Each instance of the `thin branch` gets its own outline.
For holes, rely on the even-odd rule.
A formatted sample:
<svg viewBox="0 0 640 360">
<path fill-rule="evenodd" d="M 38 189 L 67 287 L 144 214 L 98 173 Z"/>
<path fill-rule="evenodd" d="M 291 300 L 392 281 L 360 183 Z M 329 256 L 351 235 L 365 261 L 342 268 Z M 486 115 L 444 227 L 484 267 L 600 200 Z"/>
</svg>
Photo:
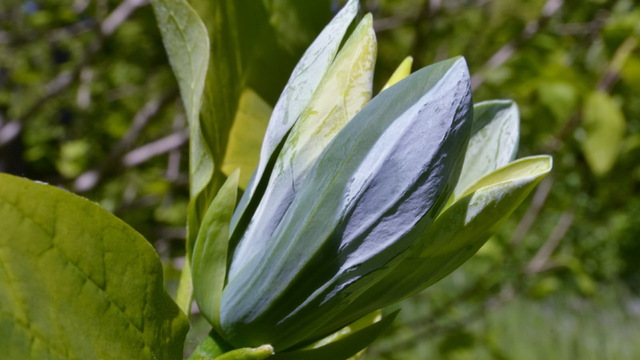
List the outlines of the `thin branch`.
<svg viewBox="0 0 640 360">
<path fill-rule="evenodd" d="M 548 238 L 535 255 L 525 267 L 524 270 L 525 274 L 533 274 L 541 272 L 549 268 L 549 262 L 552 254 L 558 246 L 560 242 L 569 229 L 573 222 L 574 218 L 573 212 L 569 211 L 563 214 L 559 219 L 556 225 Z"/>
<path fill-rule="evenodd" d="M 562 7 L 564 0 L 547 0 L 541 11 L 539 18 L 528 23 L 518 37 L 502 46 L 499 50 L 494 53 L 478 72 L 473 75 L 471 79 L 471 85 L 472 91 L 476 89 L 485 81 L 484 74 L 488 71 L 497 68 L 506 62 L 515 52 L 519 48 L 528 40 L 538 33 L 555 13 Z"/>
<path fill-rule="evenodd" d="M 183 131 L 175 133 L 150 143 L 140 147 L 128 153 L 123 157 L 122 164 L 128 167 L 132 167 L 143 163 L 156 156 L 167 153 L 182 146 L 188 141 L 189 135 L 188 130 L 183 130 Z"/>
<path fill-rule="evenodd" d="M 532 201 L 513 234 L 510 242 L 514 245 L 519 245 L 535 222 L 550 192 L 554 181 L 553 177 L 547 177 L 538 185 Z"/>
<path fill-rule="evenodd" d="M 119 142 L 112 147 L 110 152 L 102 163 L 97 167 L 87 171 L 76 178 L 74 183 L 74 187 L 77 192 L 85 192 L 91 190 L 101 181 L 103 177 L 111 172 L 122 164 L 122 159 L 126 152 L 130 150 L 152 118 L 159 113 L 159 112 L 165 105 L 174 100 L 177 95 L 177 91 L 175 90 L 161 96 L 162 97 L 149 100 L 136 114 L 126 134 L 121 138 Z"/>
<path fill-rule="evenodd" d="M 100 28 L 103 35 L 108 36 L 114 33 L 121 24 L 128 19 L 133 12 L 138 8 L 149 4 L 149 0 L 125 0 L 113 11 L 109 15 L 101 24 Z"/>
</svg>

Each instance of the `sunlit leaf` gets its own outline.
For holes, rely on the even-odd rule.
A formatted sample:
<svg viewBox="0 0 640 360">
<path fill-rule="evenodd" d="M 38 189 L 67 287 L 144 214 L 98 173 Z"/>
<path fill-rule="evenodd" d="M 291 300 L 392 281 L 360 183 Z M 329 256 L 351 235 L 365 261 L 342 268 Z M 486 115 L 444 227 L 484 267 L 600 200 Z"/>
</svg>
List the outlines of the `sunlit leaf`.
<svg viewBox="0 0 640 360">
<path fill-rule="evenodd" d="M 394 72 L 387 82 L 383 87 L 381 91 L 383 91 L 392 86 L 409 75 L 411 73 L 411 69 L 413 62 L 413 57 L 409 56 L 405 58 Z"/>
<path fill-rule="evenodd" d="M 465 156 L 465 160 L 459 180 L 454 191 L 455 197 L 459 198 L 462 193 L 477 180 L 495 170 L 506 165 L 516 157 L 519 137 L 519 117 L 517 105 L 511 101 L 498 100 L 479 103 L 474 106 L 474 119 L 472 127 L 472 133 Z"/>
<path fill-rule="evenodd" d="M 0 225 L 3 230 L 0 238 L 0 352 L 5 359 L 165 359 L 170 360 L 181 359 L 183 344 L 188 326 L 186 318 L 164 289 L 163 271 L 159 259 L 151 245 L 139 234 L 123 222 L 94 203 L 54 187 L 3 174 L 0 177 Z"/>
</svg>

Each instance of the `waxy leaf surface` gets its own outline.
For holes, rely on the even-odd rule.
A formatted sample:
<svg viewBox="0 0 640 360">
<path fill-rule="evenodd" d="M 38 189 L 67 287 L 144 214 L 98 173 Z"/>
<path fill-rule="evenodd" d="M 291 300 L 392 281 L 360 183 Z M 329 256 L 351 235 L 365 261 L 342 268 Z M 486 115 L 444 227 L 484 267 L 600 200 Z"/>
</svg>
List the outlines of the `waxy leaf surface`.
<svg viewBox="0 0 640 360">
<path fill-rule="evenodd" d="M 339 320 L 328 325 L 325 333 L 314 333 L 369 285 L 371 272 L 384 266 L 411 246 L 405 236 L 413 227 L 426 228 L 449 196 L 458 177 L 470 131 L 472 116 L 469 76 L 465 61 L 458 57 L 422 69 L 377 96 L 344 127 L 327 147 L 314 166 L 297 196 L 259 258 L 248 263 L 231 278 L 223 294 L 221 314 L 221 324 L 229 342 L 254 346 L 269 342 L 279 349 L 287 348 L 308 337 L 326 335 L 348 324 Z"/>
<path fill-rule="evenodd" d="M 249 225 L 242 234 L 242 238 L 235 251 L 230 270 L 230 277 L 247 262 L 262 251 L 266 241 L 277 226 L 302 185 L 312 165 L 327 145 L 344 125 L 371 99 L 373 72 L 377 49 L 371 18 L 369 14 L 361 22 L 349 38 L 332 63 L 309 104 L 302 113 L 289 134 L 277 158 L 267 187 Z"/>
<path fill-rule="evenodd" d="M 433 284 L 457 268 L 469 258 L 482 246 L 495 230 L 518 206 L 543 177 L 551 171 L 552 163 L 550 156 L 538 156 L 521 159 L 491 173 L 474 184 L 461 198 L 439 215 L 426 232 L 416 235 L 416 245 L 409 251 L 409 255 L 381 280 L 370 288 L 356 301 L 346 308 L 341 315 L 347 318 L 365 314 L 372 309 L 381 308 L 414 294 Z"/>
<path fill-rule="evenodd" d="M 350 0 L 323 30 L 309 47 L 296 66 L 273 111 L 262 146 L 259 164 L 252 179 L 249 183 L 234 215 L 232 223 L 232 234 L 239 221 L 243 220 L 248 221 L 244 214 L 254 195 L 258 190 L 257 198 L 253 202 L 259 201 L 260 196 L 259 185 L 268 181 L 269 167 L 275 152 L 309 103 L 319 84 L 326 73 L 338 50 L 345 33 L 358 12 L 358 1 Z M 267 173 L 264 180 L 262 179 L 266 170 Z M 236 247 L 233 240 L 231 246 Z"/>
</svg>

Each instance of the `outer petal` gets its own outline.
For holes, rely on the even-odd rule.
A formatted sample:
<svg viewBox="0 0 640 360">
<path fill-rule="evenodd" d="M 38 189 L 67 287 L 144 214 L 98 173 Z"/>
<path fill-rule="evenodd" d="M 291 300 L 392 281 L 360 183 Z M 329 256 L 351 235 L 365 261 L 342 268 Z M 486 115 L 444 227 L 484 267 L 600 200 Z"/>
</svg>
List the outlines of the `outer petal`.
<svg viewBox="0 0 640 360">
<path fill-rule="evenodd" d="M 472 132 L 459 181 L 454 191 L 456 199 L 468 188 L 479 179 L 497 169 L 506 165 L 514 159 L 517 153 L 519 134 L 519 114 L 517 105 L 513 102 L 508 100 L 496 100 L 479 103 L 474 106 L 474 117 Z"/>
<path fill-rule="evenodd" d="M 249 225 L 244 232 L 236 250 L 231 264 L 229 278 L 233 277 L 238 270 L 263 250 L 267 240 L 280 222 L 300 188 L 313 164 L 326 146 L 353 116 L 371 99 L 374 64 L 377 50 L 375 36 L 372 25 L 372 19 L 369 14 L 361 22 L 340 51 L 332 64 L 310 103 L 294 126 L 286 140 L 274 166 L 269 183 Z"/>
<path fill-rule="evenodd" d="M 271 116 L 263 142 L 258 166 L 242 197 L 231 223 L 231 229 L 232 233 L 241 220 L 249 220 L 252 211 L 245 217 L 244 213 L 250 205 L 258 202 L 261 195 L 261 186 L 265 186 L 269 176 L 263 177 L 265 173 L 269 173 L 269 169 L 275 159 L 274 155 L 285 137 L 311 100 L 318 86 L 326 73 L 338 50 L 344 35 L 358 11 L 358 1 L 350 0 L 344 7 L 323 30 L 307 50 L 295 68 L 276 105 Z M 235 241 L 232 237 L 232 247 Z M 252 200 L 255 194 L 257 198 Z"/>
<path fill-rule="evenodd" d="M 229 283 L 223 292 L 221 325 L 227 339 L 235 346 L 253 346 L 264 343 L 272 343 L 278 352 L 304 340 L 323 325 L 334 331 L 348 323 L 339 320 L 331 324 L 324 324 L 369 286 L 374 279 L 368 275 L 387 264 L 411 245 L 404 236 L 415 227 L 426 228 L 449 196 L 458 177 L 470 131 L 472 113 L 468 71 L 464 60 L 459 58 L 442 62 L 418 71 L 374 98 L 336 137 L 321 156 L 259 259 L 246 264 Z"/>
<path fill-rule="evenodd" d="M 548 174 L 552 167 L 552 159 L 548 156 L 538 156 L 521 159 L 491 173 L 474 184 L 461 198 L 439 215 L 430 228 L 425 232 L 417 234 L 416 245 L 408 251 L 408 255 L 395 268 L 348 307 L 337 317 L 349 319 L 355 319 L 371 311 L 388 305 L 415 294 L 438 281 L 450 273 L 471 257 L 486 241 L 496 229 L 519 205 L 540 180 Z"/>
</svg>

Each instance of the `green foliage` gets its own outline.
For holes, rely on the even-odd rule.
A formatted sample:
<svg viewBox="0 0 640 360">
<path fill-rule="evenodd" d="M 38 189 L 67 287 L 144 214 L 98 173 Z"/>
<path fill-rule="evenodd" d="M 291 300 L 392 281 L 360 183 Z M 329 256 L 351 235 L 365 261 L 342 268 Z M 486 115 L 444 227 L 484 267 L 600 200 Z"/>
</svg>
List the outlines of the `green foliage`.
<svg viewBox="0 0 640 360">
<path fill-rule="evenodd" d="M 379 50 L 373 89 L 381 89 L 399 63 L 410 53 L 417 68 L 451 56 L 464 54 L 472 74 L 475 100 L 513 98 L 521 108 L 521 155 L 545 152 L 553 153 L 555 170 L 539 189 L 531 206 L 518 209 L 463 270 L 454 273 L 446 292 L 432 287 L 427 296 L 402 304 L 401 323 L 437 323 L 455 333 L 449 338 L 465 340 L 459 324 L 505 316 L 495 327 L 503 327 L 512 317 L 514 323 L 533 323 L 528 310 L 517 316 L 501 305 L 486 308 L 461 320 L 459 308 L 493 304 L 513 293 L 516 307 L 525 296 L 537 299 L 572 291 L 589 299 L 598 298 L 602 284 L 620 281 L 640 290 L 637 186 L 640 176 L 637 163 L 640 104 L 634 100 L 640 90 L 640 66 L 638 43 L 639 12 L 633 1 L 456 1 L 439 2 L 375 0 L 360 3 L 373 14 Z M 103 33 L 101 25 L 124 1 L 9 1 L 0 3 L 0 170 L 63 186 L 100 203 L 144 235 L 160 252 L 172 291 L 184 254 L 184 227 L 189 199 L 187 149 L 171 147 L 134 165 L 123 160 L 132 152 L 167 136 L 184 133 L 184 115 L 151 6 L 143 6 L 128 14 L 112 33 Z M 233 4 L 213 12 L 209 5 L 224 2 L 191 1 L 206 24 L 217 54 L 236 54 L 227 75 L 241 77 L 242 87 L 230 88 L 227 130 L 215 142 L 214 181 L 207 197 L 211 202 L 216 189 L 240 162 L 245 184 L 258 161 L 259 145 L 269 115 L 299 56 L 331 17 L 330 1 L 246 1 L 247 11 L 238 11 Z M 539 345 L 574 358 L 586 354 L 580 332 L 592 319 L 593 311 L 576 311 L 575 322 L 562 306 L 544 303 L 552 318 L 565 325 L 566 346 L 542 336 Z M 490 343 L 494 358 L 536 353 L 517 349 L 519 331 L 495 329 L 494 339 L 479 337 L 470 346 L 430 356 L 463 357 Z M 397 359 L 426 358 L 417 349 L 439 345 L 439 329 L 413 335 L 394 350 Z M 447 310 L 416 311 L 421 305 L 444 302 L 450 297 L 458 297 Z M 411 325 L 397 325 L 389 342 L 401 340 Z M 622 326 L 611 326 L 604 335 L 623 334 Z M 92 186 L 81 186 L 90 174 L 98 174 Z M 20 126 L 16 137 L 6 136 L 16 123 Z M 515 336 L 510 341 L 496 342 L 507 334 Z M 249 114 L 251 125 L 244 125 L 243 114 Z M 249 134 L 252 145 L 239 145 Z M 477 296 L 463 295 L 473 286 Z M 230 42 L 222 36 L 233 34 L 238 38 Z M 242 51 L 227 50 L 240 43 Z M 201 340 L 195 328 L 191 338 Z M 539 257 L 541 247 L 550 255 Z M 230 33 L 225 27 L 241 29 Z"/>
<path fill-rule="evenodd" d="M 91 202 L 50 186 L 6 175 L 0 175 L 0 220 L 4 232 L 0 239 L 1 258 L 0 275 L 0 332 L 3 338 L 0 347 L 4 357 L 11 359 L 58 359 L 98 357 L 102 359 L 173 359 L 180 358 L 188 325 L 186 318 L 165 291 L 161 265 L 155 252 L 145 239 L 121 221 Z"/>
<path fill-rule="evenodd" d="M 235 207 L 239 173 L 237 169 L 227 180 L 221 188 L 209 207 L 205 216 L 193 250 L 192 265 L 194 296 L 204 317 L 208 319 L 217 331 L 220 331 L 220 300 L 226 276 L 226 261 L 228 254 L 229 224 Z"/>
</svg>

